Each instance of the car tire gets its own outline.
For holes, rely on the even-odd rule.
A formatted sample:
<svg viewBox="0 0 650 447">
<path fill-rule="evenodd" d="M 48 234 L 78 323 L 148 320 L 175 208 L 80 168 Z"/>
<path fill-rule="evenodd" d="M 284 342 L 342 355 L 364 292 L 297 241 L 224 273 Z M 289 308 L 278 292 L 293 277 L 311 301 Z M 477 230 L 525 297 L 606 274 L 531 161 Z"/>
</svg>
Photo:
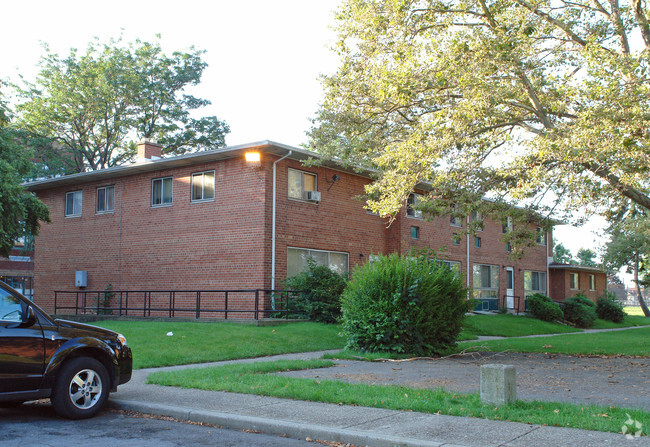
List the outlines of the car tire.
<svg viewBox="0 0 650 447">
<path fill-rule="evenodd" d="M 103 364 L 95 359 L 87 357 L 73 359 L 65 363 L 57 376 L 51 396 L 51 402 L 55 410 L 60 416 L 71 419 L 80 419 L 92 417 L 105 405 L 111 387 L 109 375 Z"/>
</svg>

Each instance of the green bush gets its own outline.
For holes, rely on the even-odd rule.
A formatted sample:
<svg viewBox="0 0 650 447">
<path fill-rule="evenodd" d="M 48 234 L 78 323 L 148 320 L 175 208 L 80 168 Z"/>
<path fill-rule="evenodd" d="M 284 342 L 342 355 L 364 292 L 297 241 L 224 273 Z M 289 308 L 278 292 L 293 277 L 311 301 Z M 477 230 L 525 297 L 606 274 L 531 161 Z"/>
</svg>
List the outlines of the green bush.
<svg viewBox="0 0 650 447">
<path fill-rule="evenodd" d="M 616 300 L 615 296 L 608 291 L 604 296 L 598 299 L 596 306 L 596 311 L 598 318 L 618 323 L 623 322 L 625 315 L 622 305 Z"/>
<path fill-rule="evenodd" d="M 533 317 L 543 321 L 554 322 L 563 319 L 563 313 L 560 307 L 557 303 L 553 302 L 551 298 L 545 295 L 538 293 L 528 296 L 528 313 Z"/>
<path fill-rule="evenodd" d="M 386 351 L 416 355 L 438 355 L 445 352 L 454 345 L 461 330 L 465 314 L 475 303 L 467 298 L 467 292 L 460 277 L 445 265 L 427 256 L 405 259 L 395 254 L 380 257 L 375 261 L 357 268 L 342 297 L 342 312 L 343 332 L 347 339 L 347 348 L 365 351 Z"/>
<path fill-rule="evenodd" d="M 285 288 L 291 290 L 302 291 L 289 301 L 289 310 L 307 315 L 309 319 L 317 322 L 336 323 L 341 314 L 340 297 L 347 284 L 346 278 L 324 266 L 316 265 L 313 260 L 309 258 L 307 270 L 285 281 Z"/>
<path fill-rule="evenodd" d="M 573 324 L 578 327 L 585 328 L 592 327 L 596 319 L 596 304 L 583 295 L 579 293 L 575 296 L 567 299 L 564 304 L 563 311 L 565 320 Z"/>
</svg>

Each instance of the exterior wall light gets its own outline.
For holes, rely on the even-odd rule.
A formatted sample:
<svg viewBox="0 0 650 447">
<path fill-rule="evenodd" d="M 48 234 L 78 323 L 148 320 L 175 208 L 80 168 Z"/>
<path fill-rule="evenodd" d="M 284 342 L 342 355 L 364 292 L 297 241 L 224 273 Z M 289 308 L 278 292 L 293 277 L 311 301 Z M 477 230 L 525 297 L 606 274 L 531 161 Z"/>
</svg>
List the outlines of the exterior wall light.
<svg viewBox="0 0 650 447">
<path fill-rule="evenodd" d="M 257 168 L 261 167 L 261 157 L 259 152 L 248 152 L 246 153 L 245 154 L 245 159 L 246 163 L 253 167 Z"/>
</svg>

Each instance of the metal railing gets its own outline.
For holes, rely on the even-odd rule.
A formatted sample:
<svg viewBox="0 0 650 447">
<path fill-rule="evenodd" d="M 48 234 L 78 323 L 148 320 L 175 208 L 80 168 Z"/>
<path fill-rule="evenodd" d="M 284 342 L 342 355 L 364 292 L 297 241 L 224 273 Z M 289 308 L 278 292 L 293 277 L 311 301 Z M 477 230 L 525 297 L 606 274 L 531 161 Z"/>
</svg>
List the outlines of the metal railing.
<svg viewBox="0 0 650 447">
<path fill-rule="evenodd" d="M 291 301 L 301 291 L 261 289 L 234 289 L 230 290 L 144 290 L 136 291 L 112 290 L 90 291 L 54 291 L 54 314 L 62 314 L 87 315 L 103 315 L 148 317 L 221 318 L 225 319 L 234 318 L 277 318 L 295 316 L 296 311 L 292 310 Z"/>
<path fill-rule="evenodd" d="M 521 297 L 519 296 L 512 296 L 508 297 L 508 295 L 503 295 L 501 300 L 499 304 L 503 308 L 510 310 L 514 310 L 517 315 L 520 313 L 520 309 Z M 508 306 L 508 298 L 512 298 L 513 303 L 512 307 Z"/>
</svg>

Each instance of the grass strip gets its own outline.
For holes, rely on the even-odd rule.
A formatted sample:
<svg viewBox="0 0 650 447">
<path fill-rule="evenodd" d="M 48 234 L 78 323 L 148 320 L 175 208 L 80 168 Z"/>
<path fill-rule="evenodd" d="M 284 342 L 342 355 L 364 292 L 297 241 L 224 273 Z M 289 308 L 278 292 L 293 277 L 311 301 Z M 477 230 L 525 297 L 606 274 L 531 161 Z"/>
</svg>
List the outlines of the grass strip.
<svg viewBox="0 0 650 447">
<path fill-rule="evenodd" d="M 497 336 L 510 337 L 532 335 L 580 332 L 581 330 L 566 325 L 542 321 L 534 318 L 523 316 L 516 316 L 511 314 L 495 315 L 487 315 L 475 314 L 473 315 L 467 315 L 464 322 L 462 336 Z"/>
<path fill-rule="evenodd" d="M 258 357 L 288 353 L 340 349 L 344 346 L 345 341 L 339 334 L 341 328 L 337 325 L 305 322 L 301 323 L 290 323 L 273 326 L 259 326 L 244 324 L 217 322 L 211 323 L 143 321 L 103 321 L 94 324 L 119 332 L 125 335 L 133 351 L 135 368 L 156 367 Z M 170 332 L 174 335 L 168 336 Z"/>
<path fill-rule="evenodd" d="M 483 404 L 478 393 L 463 394 L 445 391 L 441 389 L 419 389 L 389 385 L 371 385 L 302 378 L 292 378 L 272 373 L 294 370 L 312 369 L 333 366 L 333 362 L 324 360 L 260 362 L 166 372 L 157 372 L 149 375 L 147 382 L 160 385 L 216 391 L 223 391 L 329 403 L 421 412 L 427 413 L 501 420 L 543 425 L 569 427 L 608 432 L 620 433 L 628 415 L 641 422 L 645 435 L 650 425 L 650 413 L 645 410 L 551 402 L 531 401 L 519 401 L 510 405 L 496 406 Z"/>
<path fill-rule="evenodd" d="M 481 341 L 474 349 L 470 346 L 478 342 L 463 342 L 458 344 L 459 349 L 468 349 L 476 351 L 506 351 L 534 353 L 552 353 L 574 355 L 638 356 L 650 358 L 650 344 L 648 340 L 650 336 L 650 327 L 608 332 L 562 335 L 548 337 L 524 338 L 515 338 L 485 341 Z"/>
</svg>

